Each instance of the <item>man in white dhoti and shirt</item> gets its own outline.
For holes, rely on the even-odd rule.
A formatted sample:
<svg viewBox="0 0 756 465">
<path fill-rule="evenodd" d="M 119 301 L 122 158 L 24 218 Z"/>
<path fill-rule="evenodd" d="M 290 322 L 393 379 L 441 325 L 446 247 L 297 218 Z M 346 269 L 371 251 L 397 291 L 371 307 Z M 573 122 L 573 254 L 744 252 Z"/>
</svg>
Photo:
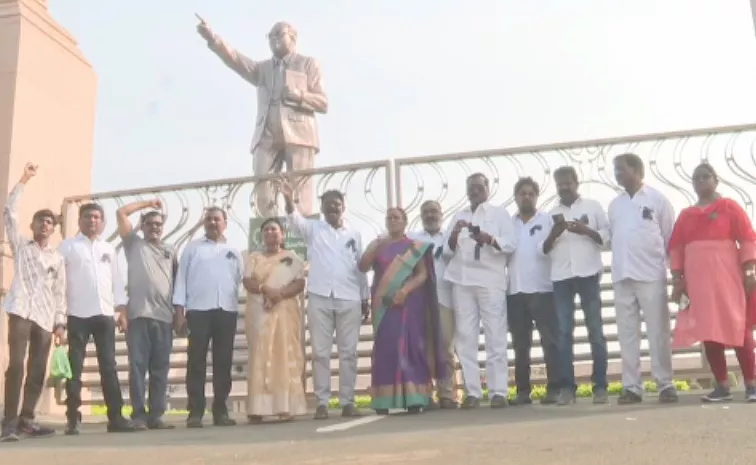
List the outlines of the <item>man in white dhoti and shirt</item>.
<svg viewBox="0 0 756 465">
<path fill-rule="evenodd" d="M 335 190 L 326 191 L 321 197 L 321 212 L 326 220 L 307 219 L 298 211 L 293 188 L 288 179 L 282 178 L 279 185 L 285 200 L 289 224 L 293 232 L 300 235 L 307 245 L 309 263 L 307 320 L 312 348 L 314 392 L 318 403 L 314 419 L 328 419 L 328 406 L 331 394 L 331 352 L 335 330 L 339 361 L 339 396 L 343 417 L 357 417 L 361 415 L 355 404 L 354 394 L 357 376 L 357 349 L 361 324 L 368 314 L 369 290 L 366 275 L 358 270 L 358 264 L 364 250 L 360 232 L 346 224 L 343 217 L 345 206 L 343 194 Z"/>
<path fill-rule="evenodd" d="M 508 406 L 507 313 L 506 301 L 507 281 L 507 259 L 516 249 L 516 236 L 512 220 L 506 209 L 488 202 L 490 191 L 488 178 L 484 174 L 476 173 L 467 178 L 467 190 L 470 206 L 457 213 L 452 219 L 447 235 L 447 244 L 454 253 L 443 277 L 453 285 L 453 300 L 456 324 L 456 350 L 461 363 L 466 395 L 461 408 L 474 409 L 480 405 L 482 390 L 478 360 L 478 350 L 480 327 L 482 322 L 485 339 L 486 355 L 486 375 L 492 408 L 502 408 Z"/>
<path fill-rule="evenodd" d="M 452 253 L 445 240 L 447 239 L 441 230 L 443 215 L 441 206 L 437 201 L 427 200 L 421 206 L 421 217 L 424 229 L 411 234 L 411 239 L 433 244 L 433 254 L 437 293 L 440 315 L 441 332 L 443 345 L 442 350 L 446 367 L 446 378 L 438 382 L 437 388 L 438 406 L 442 409 L 456 409 L 458 405 L 456 397 L 455 334 L 455 320 L 452 302 L 452 284 L 443 279 L 445 271 Z M 437 406 L 431 403 L 431 408 Z"/>
<path fill-rule="evenodd" d="M 646 324 L 651 360 L 651 370 L 659 388 L 659 402 L 672 403 L 679 399 L 674 385 L 670 341 L 670 319 L 667 288 L 667 246 L 675 223 L 675 213 L 669 200 L 659 191 L 644 184 L 644 164 L 639 156 L 629 153 L 617 156 L 614 160 L 615 176 L 619 185 L 626 189 L 612 201 L 608 211 L 611 230 L 612 272 L 618 333 L 622 359 L 622 378 L 624 389 L 618 401 L 619 405 L 641 403 L 644 390 L 641 374 L 641 312 Z"/>
</svg>

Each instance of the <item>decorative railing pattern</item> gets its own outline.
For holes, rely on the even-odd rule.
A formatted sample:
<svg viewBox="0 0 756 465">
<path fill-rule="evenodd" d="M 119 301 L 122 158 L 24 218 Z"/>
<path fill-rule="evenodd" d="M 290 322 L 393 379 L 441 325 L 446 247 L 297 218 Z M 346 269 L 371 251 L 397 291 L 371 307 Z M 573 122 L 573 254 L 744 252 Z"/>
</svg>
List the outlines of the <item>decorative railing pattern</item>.
<svg viewBox="0 0 756 465">
<path fill-rule="evenodd" d="M 241 249 L 246 249 L 249 235 L 250 219 L 259 216 L 260 209 L 255 203 L 257 190 L 263 183 L 275 181 L 279 176 L 270 175 L 225 179 L 207 182 L 161 186 L 79 196 L 65 199 L 63 206 L 63 236 L 68 237 L 76 233 L 77 208 L 88 201 L 102 204 L 108 220 L 103 236 L 119 247 L 120 240 L 116 231 L 114 216 L 117 209 L 133 201 L 160 198 L 165 216 L 164 240 L 174 245 L 180 250 L 190 241 L 202 236 L 202 221 L 205 209 L 214 205 L 227 211 L 228 219 L 227 240 Z M 382 229 L 384 212 L 393 202 L 394 187 L 391 178 L 392 164 L 387 160 L 302 171 L 300 177 L 310 177 L 317 197 L 327 190 L 336 189 L 345 194 L 350 222 L 362 231 L 375 235 Z M 284 204 L 279 197 L 279 205 Z M 279 209 L 280 215 L 285 213 Z"/>
</svg>

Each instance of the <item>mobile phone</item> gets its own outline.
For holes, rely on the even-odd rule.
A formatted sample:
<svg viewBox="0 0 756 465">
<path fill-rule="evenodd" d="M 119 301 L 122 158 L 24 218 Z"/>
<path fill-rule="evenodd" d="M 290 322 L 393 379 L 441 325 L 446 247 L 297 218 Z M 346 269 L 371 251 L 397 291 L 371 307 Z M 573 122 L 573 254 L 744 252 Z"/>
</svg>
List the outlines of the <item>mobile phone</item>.
<svg viewBox="0 0 756 465">
<path fill-rule="evenodd" d="M 556 214 L 552 215 L 553 222 L 556 223 L 561 223 L 565 221 L 564 215 L 560 213 L 558 214 Z"/>
</svg>

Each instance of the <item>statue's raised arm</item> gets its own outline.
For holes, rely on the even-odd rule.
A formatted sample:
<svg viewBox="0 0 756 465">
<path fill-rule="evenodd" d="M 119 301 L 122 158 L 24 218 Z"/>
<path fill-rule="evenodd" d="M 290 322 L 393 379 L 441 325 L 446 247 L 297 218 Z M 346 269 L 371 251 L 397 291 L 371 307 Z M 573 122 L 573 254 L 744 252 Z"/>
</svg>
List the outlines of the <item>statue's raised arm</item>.
<svg viewBox="0 0 756 465">
<path fill-rule="evenodd" d="M 201 17 L 195 14 L 199 21 L 197 28 L 198 33 L 207 43 L 208 48 L 216 54 L 227 66 L 253 85 L 256 86 L 260 85 L 260 80 L 261 76 L 260 67 L 261 63 L 253 60 L 243 54 L 238 52 L 213 31 L 209 24 Z"/>
</svg>

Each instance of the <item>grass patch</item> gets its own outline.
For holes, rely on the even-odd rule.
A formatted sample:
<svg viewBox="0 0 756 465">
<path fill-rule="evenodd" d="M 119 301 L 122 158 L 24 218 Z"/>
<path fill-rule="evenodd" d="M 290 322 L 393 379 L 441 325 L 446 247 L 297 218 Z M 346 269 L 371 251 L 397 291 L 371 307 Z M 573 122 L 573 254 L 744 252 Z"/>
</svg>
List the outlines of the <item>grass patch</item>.
<svg viewBox="0 0 756 465">
<path fill-rule="evenodd" d="M 577 390 L 577 396 L 584 398 L 592 396 L 592 385 L 588 384 L 581 384 Z M 546 385 L 533 386 L 531 395 L 533 399 L 538 400 L 546 395 Z M 370 408 L 371 404 L 371 397 L 366 395 L 364 396 L 357 396 L 355 400 L 358 408 Z M 608 390 L 610 395 L 618 395 L 623 389 L 622 383 L 619 382 L 609 383 Z M 96 405 L 91 407 L 91 414 L 97 416 L 105 416 L 107 411 L 106 407 L 102 405 Z M 689 383 L 686 381 L 675 381 L 674 384 L 679 392 L 686 392 L 691 390 Z M 657 384 L 651 381 L 644 382 L 645 391 L 653 393 L 658 391 Z M 339 400 L 335 398 L 329 402 L 329 408 L 334 409 L 340 408 Z M 166 413 L 172 414 L 185 415 L 189 413 L 185 410 L 173 409 Z M 123 415 L 129 417 L 132 411 L 131 406 L 126 405 L 123 410 Z M 514 398 L 516 394 L 516 389 L 510 386 L 509 393 L 510 400 Z M 484 390 L 484 400 L 488 400 L 488 391 Z"/>
</svg>

